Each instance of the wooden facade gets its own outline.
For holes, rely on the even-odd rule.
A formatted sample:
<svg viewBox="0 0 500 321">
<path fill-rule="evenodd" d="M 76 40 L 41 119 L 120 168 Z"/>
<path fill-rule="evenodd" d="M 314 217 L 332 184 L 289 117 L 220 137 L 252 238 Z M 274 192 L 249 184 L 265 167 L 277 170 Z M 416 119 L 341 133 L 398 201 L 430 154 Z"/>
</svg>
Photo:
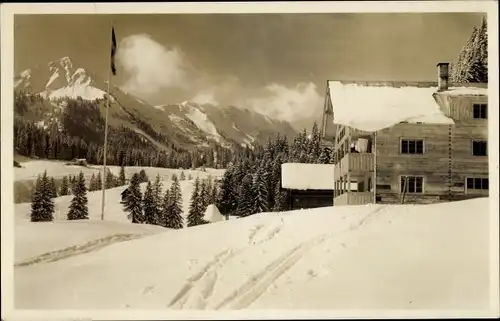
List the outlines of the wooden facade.
<svg viewBox="0 0 500 321">
<path fill-rule="evenodd" d="M 487 96 L 471 95 L 453 95 L 437 92 L 434 97 L 444 114 L 453 120 L 454 124 L 399 123 L 393 126 L 373 133 L 369 133 L 345 126 L 338 126 L 335 137 L 335 181 L 334 204 L 341 205 L 375 203 L 411 203 L 420 204 L 441 202 L 488 196 L 488 139 Z M 368 142 L 368 149 L 362 153 L 351 149 L 351 144 L 361 137 Z M 357 182 L 358 188 L 355 192 L 347 187 L 353 182 Z"/>
<path fill-rule="evenodd" d="M 332 196 L 333 192 L 332 190 L 295 190 L 291 189 L 290 192 L 290 209 L 293 210 L 313 208 L 333 206 L 333 200 Z"/>
</svg>

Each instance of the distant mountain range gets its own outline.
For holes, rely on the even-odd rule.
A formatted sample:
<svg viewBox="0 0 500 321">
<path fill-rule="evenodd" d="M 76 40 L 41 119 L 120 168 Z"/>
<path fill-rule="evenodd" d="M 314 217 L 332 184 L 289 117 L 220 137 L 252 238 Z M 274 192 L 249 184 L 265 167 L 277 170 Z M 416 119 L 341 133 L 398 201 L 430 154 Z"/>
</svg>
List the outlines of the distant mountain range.
<svg viewBox="0 0 500 321">
<path fill-rule="evenodd" d="M 208 104 L 202 105 L 187 101 L 177 104 L 168 104 L 157 106 L 153 106 L 130 94 L 116 87 L 112 86 L 110 91 L 112 96 L 109 113 L 109 126 L 115 126 L 124 125 L 149 141 L 157 147 L 168 149 L 172 144 L 178 148 L 187 149 L 217 145 L 224 147 L 229 147 L 234 144 L 251 147 L 254 142 L 265 142 L 268 138 L 278 132 L 283 135 L 294 136 L 297 132 L 290 123 L 273 119 L 253 111 L 232 106 L 216 106 Z M 101 113 L 104 117 L 107 83 L 83 68 L 76 68 L 69 57 L 64 57 L 50 62 L 45 66 L 41 66 L 23 71 L 15 77 L 14 82 L 16 90 L 39 94 L 43 99 L 42 105 L 38 107 L 38 111 L 25 113 L 27 117 L 43 126 L 48 126 L 55 121 L 60 127 L 60 116 L 64 110 L 66 98 L 98 101 Z M 162 135 L 170 140 L 168 144 L 157 137 Z M 92 127 L 92 122 L 87 125 Z"/>
</svg>

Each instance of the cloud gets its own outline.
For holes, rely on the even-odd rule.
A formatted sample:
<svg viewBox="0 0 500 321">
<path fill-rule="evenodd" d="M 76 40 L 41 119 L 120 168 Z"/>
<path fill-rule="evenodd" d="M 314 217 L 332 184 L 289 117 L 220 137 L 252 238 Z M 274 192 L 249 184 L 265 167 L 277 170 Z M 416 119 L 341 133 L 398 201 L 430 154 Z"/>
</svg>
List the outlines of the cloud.
<svg viewBox="0 0 500 321">
<path fill-rule="evenodd" d="M 198 72 L 195 79 L 192 83 L 197 92 L 190 100 L 196 103 L 202 104 L 207 103 L 214 105 L 224 104 L 228 103 L 228 97 L 237 93 L 241 94 L 243 90 L 238 78 L 233 76 L 222 76 L 216 77 L 208 75 L 202 72 Z"/>
<path fill-rule="evenodd" d="M 218 102 L 215 98 L 215 93 L 211 91 L 201 91 L 196 94 L 191 100 L 193 102 L 199 104 L 209 104 L 216 105 L 220 104 Z"/>
<path fill-rule="evenodd" d="M 248 108 L 267 116 L 281 120 L 289 121 L 293 121 L 314 116 L 322 111 L 323 99 L 317 92 L 315 84 L 310 83 L 300 83 L 293 87 L 289 87 L 279 84 L 274 83 L 266 86 L 261 97 L 251 98 L 241 103 Z"/>
<path fill-rule="evenodd" d="M 152 94 L 157 92 L 162 89 L 171 88 L 185 88 L 188 83 L 188 79 L 189 63 L 183 54 L 182 51 L 176 48 L 169 48 L 160 44 L 155 41 L 147 34 L 137 34 L 125 38 L 120 42 L 117 53 L 117 62 L 124 71 L 127 76 L 123 89 L 137 94 Z"/>
</svg>

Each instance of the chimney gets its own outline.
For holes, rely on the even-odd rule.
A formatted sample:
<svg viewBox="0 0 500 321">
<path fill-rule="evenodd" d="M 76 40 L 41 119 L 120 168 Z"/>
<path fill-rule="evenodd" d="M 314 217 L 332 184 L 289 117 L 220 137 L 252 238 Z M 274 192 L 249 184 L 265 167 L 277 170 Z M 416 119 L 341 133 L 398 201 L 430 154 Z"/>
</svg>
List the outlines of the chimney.
<svg viewBox="0 0 500 321">
<path fill-rule="evenodd" d="M 439 63 L 437 64 L 438 70 L 438 91 L 448 90 L 449 72 L 449 63 Z"/>
</svg>

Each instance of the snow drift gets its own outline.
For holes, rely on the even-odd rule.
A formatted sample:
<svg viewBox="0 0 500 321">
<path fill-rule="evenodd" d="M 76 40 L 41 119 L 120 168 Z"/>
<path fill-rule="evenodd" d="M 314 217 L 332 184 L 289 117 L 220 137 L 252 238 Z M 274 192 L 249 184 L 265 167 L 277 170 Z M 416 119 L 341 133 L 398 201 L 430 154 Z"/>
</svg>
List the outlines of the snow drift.
<svg viewBox="0 0 500 321">
<path fill-rule="evenodd" d="M 116 242 L 90 251 L 51 262 L 44 261 L 15 268 L 15 304 L 17 309 L 119 309 L 123 308 L 146 309 L 440 309 L 489 309 L 489 199 L 483 199 L 433 205 L 397 205 L 393 206 L 375 205 L 336 207 L 277 213 L 268 213 L 180 230 L 167 230 L 130 241 Z M 66 227 L 40 223 L 39 233 L 57 234 Z M 61 237 L 60 249 L 67 248 L 67 238 Z M 22 242 L 23 234 L 16 234 L 16 242 Z"/>
</svg>

